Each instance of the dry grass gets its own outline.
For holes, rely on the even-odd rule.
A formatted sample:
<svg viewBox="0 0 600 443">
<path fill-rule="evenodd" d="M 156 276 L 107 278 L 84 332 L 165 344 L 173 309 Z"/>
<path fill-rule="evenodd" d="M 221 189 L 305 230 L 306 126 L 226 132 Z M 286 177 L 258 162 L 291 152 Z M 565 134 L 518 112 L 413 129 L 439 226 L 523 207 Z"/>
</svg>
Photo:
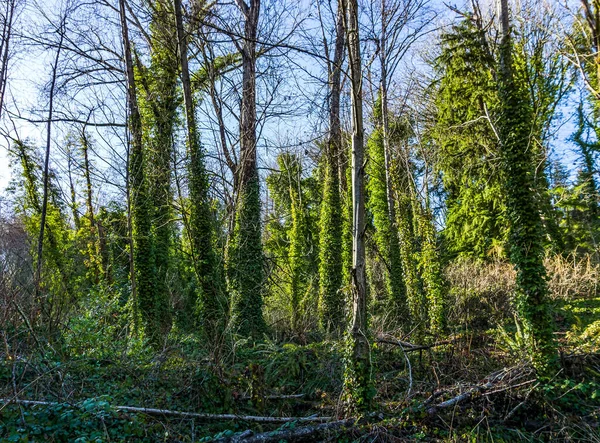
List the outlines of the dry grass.
<svg viewBox="0 0 600 443">
<path fill-rule="evenodd" d="M 467 325 L 471 328 L 478 327 L 488 327 L 514 317 L 510 301 L 515 287 L 515 272 L 509 263 L 502 261 L 485 262 L 473 260 L 460 260 L 450 264 L 446 269 L 445 275 L 449 285 L 448 306 L 448 320 L 451 325 Z M 600 276 L 600 264 L 594 262 L 590 256 L 581 257 L 553 255 L 546 257 L 545 264 L 548 274 L 548 284 L 551 297 L 556 300 L 592 299 L 598 296 L 598 283 Z"/>
<path fill-rule="evenodd" d="M 572 255 L 567 257 L 557 255 L 546 258 L 545 263 L 549 278 L 549 287 L 552 297 L 556 299 L 581 299 L 594 298 L 598 296 L 598 283 L 600 276 L 600 265 L 594 262 L 589 255 L 577 257 Z"/>
</svg>

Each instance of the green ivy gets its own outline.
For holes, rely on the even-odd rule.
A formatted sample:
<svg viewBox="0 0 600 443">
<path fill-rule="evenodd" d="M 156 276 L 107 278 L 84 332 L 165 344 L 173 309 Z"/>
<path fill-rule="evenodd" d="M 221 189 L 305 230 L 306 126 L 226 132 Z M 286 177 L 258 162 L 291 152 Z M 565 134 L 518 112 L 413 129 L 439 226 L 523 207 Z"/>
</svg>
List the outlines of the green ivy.
<svg viewBox="0 0 600 443">
<path fill-rule="evenodd" d="M 260 201 L 260 191 L 258 171 L 254 169 L 253 174 L 239 192 L 236 210 L 234 230 L 230 242 L 228 252 L 228 275 L 232 300 L 232 319 L 240 335 L 244 336 L 261 337 L 266 330 L 266 326 L 263 315 L 263 300 L 264 278 Z"/>
<path fill-rule="evenodd" d="M 527 98 L 527 89 L 515 74 L 516 68 L 513 55 L 513 41 L 508 34 L 503 40 L 500 50 L 500 64 L 498 70 L 499 115 L 498 122 L 498 134 L 501 141 L 501 148 L 504 188 L 506 195 L 507 215 L 510 231 L 510 259 L 517 273 L 514 304 L 523 324 L 523 335 L 528 338 L 527 351 L 537 369 L 543 372 L 547 370 L 556 356 L 553 325 L 547 293 L 546 272 L 543 261 L 544 230 L 540 212 L 539 202 L 535 194 L 535 182 L 536 160 L 530 147 L 532 111 Z"/>
<path fill-rule="evenodd" d="M 337 334 L 344 328 L 344 296 L 342 291 L 343 281 L 343 250 L 342 246 L 343 234 L 342 203 L 340 196 L 340 187 L 337 163 L 330 159 L 326 159 L 324 167 L 323 192 L 323 197 L 321 205 L 319 245 L 319 277 L 320 291 L 319 313 L 321 324 L 324 330 Z"/>
<path fill-rule="evenodd" d="M 406 299 L 406 287 L 404 281 L 399 239 L 396 220 L 390 220 L 390 210 L 388 206 L 385 158 L 382 129 L 378 127 L 373 132 L 367 143 L 368 160 L 366 173 L 368 179 L 366 187 L 368 197 L 366 206 L 373 218 L 373 224 L 375 231 L 373 235 L 377 249 L 386 269 L 385 278 L 387 297 L 387 301 L 396 315 L 402 317 L 405 311 Z M 376 104 L 375 109 L 380 108 Z"/>
</svg>

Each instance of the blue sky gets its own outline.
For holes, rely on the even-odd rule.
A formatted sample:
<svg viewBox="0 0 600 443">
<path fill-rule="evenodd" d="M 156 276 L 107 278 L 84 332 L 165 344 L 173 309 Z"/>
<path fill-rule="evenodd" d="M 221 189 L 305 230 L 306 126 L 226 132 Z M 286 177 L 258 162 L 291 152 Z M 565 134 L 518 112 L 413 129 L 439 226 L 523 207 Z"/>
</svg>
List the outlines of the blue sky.
<svg viewBox="0 0 600 443">
<path fill-rule="evenodd" d="M 35 115 L 39 118 L 44 118 L 47 106 L 45 96 L 42 92 L 43 86 L 48 82 L 50 74 L 49 68 L 54 55 L 53 51 L 45 52 L 28 47 L 27 50 L 19 50 L 14 59 L 9 74 L 9 92 L 6 99 L 8 106 L 13 112 L 17 109 L 25 115 Z M 272 159 L 273 155 L 269 148 L 286 144 L 298 144 L 298 142 L 311 140 L 319 123 L 317 118 L 308 114 L 311 110 L 307 109 L 301 112 L 293 113 L 287 118 L 276 120 L 268 124 L 263 133 L 263 141 L 264 157 Z M 556 138 L 552 144 L 555 156 L 559 158 L 571 169 L 576 158 L 572 151 L 573 147 L 567 140 L 573 131 L 571 115 L 575 108 L 574 96 L 560 108 L 563 115 Z M 15 122 L 20 138 L 28 138 L 41 147 L 45 142 L 45 133 L 46 129 L 44 124 L 31 124 L 15 118 Z M 0 139 L 0 190 L 4 190 L 10 179 L 10 171 L 7 154 L 8 145 L 6 139 Z M 287 86 L 289 94 L 309 93 L 319 87 L 309 82 L 308 77 L 300 77 L 296 83 L 290 82 Z M 39 26 L 45 21 L 31 3 L 23 16 L 29 27 Z M 441 0 L 433 0 L 432 5 L 442 12 L 438 19 L 440 23 L 447 22 L 452 15 L 442 4 Z M 65 134 L 61 125 L 54 125 L 54 132 L 52 149 L 56 154 L 57 142 L 63 141 Z M 59 1 L 45 0 L 37 5 L 50 13 L 57 12 Z M 298 61 L 308 71 L 317 75 L 320 68 L 299 55 Z M 98 132 L 96 138 L 100 144 L 104 138 L 110 139 L 110 134 Z M 205 130 L 206 141 L 210 143 L 210 135 Z M 493 5 L 495 0 L 484 0 Z M 270 166 L 271 160 L 266 162 L 265 166 Z M 300 114 L 306 111 L 305 118 Z M 39 110 L 32 114 L 28 111 Z M 236 122 L 230 122 L 234 127 Z M 4 119 L 5 127 L 8 122 Z"/>
</svg>

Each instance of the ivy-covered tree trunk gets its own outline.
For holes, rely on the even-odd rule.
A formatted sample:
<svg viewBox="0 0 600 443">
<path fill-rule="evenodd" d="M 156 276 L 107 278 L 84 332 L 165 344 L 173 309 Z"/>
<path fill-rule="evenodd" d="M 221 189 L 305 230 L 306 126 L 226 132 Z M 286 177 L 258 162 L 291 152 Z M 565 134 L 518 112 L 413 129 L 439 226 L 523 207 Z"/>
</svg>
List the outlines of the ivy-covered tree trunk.
<svg viewBox="0 0 600 443">
<path fill-rule="evenodd" d="M 43 250 L 46 222 L 49 192 L 49 166 L 51 146 L 51 138 L 52 122 L 54 107 L 55 90 L 57 79 L 58 66 L 65 32 L 63 20 L 59 30 L 60 38 L 54 61 L 52 68 L 52 76 L 50 84 L 48 118 L 46 126 L 46 145 L 43 172 L 43 191 L 40 212 L 40 220 L 36 260 L 34 288 L 36 299 L 38 298 L 40 293 L 39 288 L 43 262 Z"/>
<path fill-rule="evenodd" d="M 330 72 L 329 136 L 324 157 L 323 199 L 321 205 L 319 247 L 319 313 L 321 326 L 328 332 L 338 334 L 343 329 L 344 317 L 344 301 L 341 289 L 343 284 L 342 275 L 342 206 L 340 193 L 339 162 L 342 147 L 340 117 L 341 72 L 344 50 L 344 35 L 343 18 L 344 10 L 343 1 L 339 0 L 337 17 L 334 56 Z"/>
<path fill-rule="evenodd" d="M 396 197 L 398 208 L 396 212 L 396 217 L 400 242 L 400 254 L 404 275 L 404 279 L 406 291 L 406 300 L 409 318 L 408 326 L 413 330 L 413 335 L 417 340 L 423 337 L 426 326 L 426 307 L 419 274 L 417 255 L 415 228 L 415 204 L 410 187 L 408 174 L 403 173 L 399 174 L 402 178 L 400 179 Z M 404 171 L 404 166 L 399 169 Z"/>
<path fill-rule="evenodd" d="M 368 206 L 373 216 L 373 223 L 375 228 L 374 239 L 380 256 L 386 268 L 385 280 L 387 295 L 385 303 L 392 308 L 396 322 L 406 315 L 405 309 L 406 303 L 406 288 L 404 282 L 399 240 L 396 221 L 395 206 L 391 181 L 391 160 L 386 152 L 386 148 L 384 123 L 381 118 L 381 110 L 374 115 L 380 124 L 373 132 L 367 144 L 369 160 L 367 164 L 368 181 L 367 185 L 368 195 Z M 389 139 L 387 143 L 389 148 Z"/>
<path fill-rule="evenodd" d="M 204 160 L 204 153 L 200 141 L 195 116 L 195 108 L 192 93 L 187 51 L 187 40 L 183 24 L 181 0 L 174 0 L 174 6 L 183 91 L 187 132 L 187 146 L 189 159 L 188 182 L 190 202 L 188 227 L 190 234 L 191 251 L 195 274 L 199 284 L 198 302 L 201 313 L 201 319 L 206 335 L 214 342 L 218 342 L 224 330 L 224 319 L 227 308 L 227 304 L 224 294 L 222 276 L 215 252 L 214 224 L 210 206 L 209 187 L 209 182 Z M 188 308 L 195 309 L 196 305 L 195 300 Z"/>
<path fill-rule="evenodd" d="M 152 202 L 152 237 L 155 261 L 155 297 L 156 309 L 162 335 L 171 328 L 171 310 L 169 276 L 172 270 L 171 257 L 174 234 L 171 185 L 174 143 L 174 133 L 179 101 L 177 91 L 177 82 L 176 33 L 172 25 L 173 5 L 167 0 L 156 0 L 152 6 L 152 20 L 150 24 L 151 52 L 149 68 L 142 67 L 141 59 L 137 59 L 139 83 L 145 92 L 140 98 L 139 103 L 142 120 L 142 127 L 147 160 L 144 165 L 149 194 Z"/>
<path fill-rule="evenodd" d="M 98 283 L 102 280 L 109 282 L 110 278 L 108 268 L 108 258 L 106 252 L 106 245 L 102 240 L 93 205 L 93 191 L 91 177 L 91 164 L 89 156 L 90 144 L 89 138 L 84 128 L 82 131 L 80 139 L 81 145 L 81 151 L 83 155 L 83 172 L 85 183 L 85 198 L 86 204 L 85 223 L 87 232 L 85 233 L 88 259 L 88 265 L 94 282 Z"/>
<path fill-rule="evenodd" d="M 501 12 L 502 38 L 500 50 L 500 64 L 498 72 L 498 80 L 500 107 L 498 130 L 500 140 L 504 180 L 507 203 L 507 211 L 510 229 L 510 259 L 517 272 L 515 301 L 516 309 L 523 324 L 523 332 L 528 344 L 528 351 L 535 367 L 541 371 L 547 370 L 555 356 L 555 344 L 553 336 L 553 326 L 547 294 L 546 272 L 543 262 L 543 226 L 535 193 L 535 166 L 530 147 L 530 127 L 531 117 L 525 89 L 515 78 L 512 53 L 513 49 L 509 20 L 509 14 L 507 0 L 501 0 Z"/>
<path fill-rule="evenodd" d="M 258 21 L 260 8 L 260 0 L 250 0 L 249 5 L 243 0 L 236 1 L 244 16 L 244 36 L 242 46 L 242 66 L 243 74 L 242 97 L 240 109 L 240 159 L 237 172 L 238 186 L 236 200 L 234 229 L 231 236 L 228 254 L 228 274 L 232 297 L 232 314 L 234 323 L 241 335 L 259 337 L 266 329 L 262 310 L 263 304 L 262 295 L 264 279 L 262 241 L 260 191 L 259 175 L 257 166 L 256 125 L 256 45 Z"/>
<path fill-rule="evenodd" d="M 156 273 L 154 251 L 151 233 L 151 200 L 146 181 L 144 163 L 145 165 L 141 117 L 138 106 L 133 59 L 131 51 L 124 0 L 120 0 L 120 10 L 127 83 L 127 96 L 129 116 L 129 128 L 131 135 L 131 143 L 129 157 L 128 174 L 131 197 L 131 215 L 134 275 L 131 276 L 135 288 L 134 311 L 139 313 L 143 322 L 144 332 L 151 342 L 158 343 L 160 335 L 159 311 L 156 307 Z"/>
<path fill-rule="evenodd" d="M 389 295 L 397 316 L 405 316 L 406 296 L 406 289 L 403 279 L 403 271 L 400 256 L 398 231 L 396 223 L 395 204 L 392 183 L 392 155 L 390 143 L 390 128 L 388 102 L 388 63 L 390 63 L 388 56 L 388 17 L 389 12 L 385 0 L 381 0 L 381 22 L 382 26 L 379 45 L 380 50 L 379 57 L 381 69 L 380 78 L 380 123 L 383 153 L 384 187 L 379 186 L 380 189 L 385 189 L 385 206 L 379 205 L 381 209 L 375 217 L 375 227 L 381 231 L 382 235 L 379 239 L 380 243 L 387 236 L 387 246 L 379 245 L 381 251 L 387 250 L 388 284 Z M 379 153 L 379 165 L 381 165 L 381 153 Z"/>
<path fill-rule="evenodd" d="M 288 253 L 290 274 L 289 279 L 289 292 L 291 304 L 291 326 L 293 332 L 299 333 L 299 322 L 302 315 L 301 308 L 306 285 L 307 272 L 306 268 L 309 258 L 309 252 L 305 246 L 309 235 L 307 223 L 307 215 L 302 201 L 301 178 L 301 166 L 299 157 L 289 154 L 283 154 L 278 159 L 280 165 L 281 173 L 285 175 L 285 179 L 288 185 L 288 192 L 290 203 L 290 210 L 291 226 L 289 232 L 289 246 Z"/>
<path fill-rule="evenodd" d="M 421 248 L 419 256 L 419 264 L 421 276 L 426 303 L 427 319 L 428 319 L 427 326 L 428 332 L 435 337 L 439 337 L 442 333 L 445 326 L 445 285 L 442 270 L 442 266 L 438 249 L 436 232 L 433 217 L 430 209 L 427 204 L 424 208 L 418 207 L 416 211 L 418 211 L 417 215 L 419 232 L 421 239 Z"/>
<path fill-rule="evenodd" d="M 359 33 L 358 14 L 358 0 L 348 0 L 346 33 L 347 31 L 351 90 L 352 112 L 352 204 L 353 217 L 352 230 L 353 237 L 352 272 L 353 314 L 349 340 L 350 353 L 346 366 L 344 383 L 350 408 L 357 411 L 369 411 L 373 394 L 373 387 L 371 377 L 371 352 L 368 334 L 367 299 L 366 265 L 365 260 L 365 232 L 364 149 L 363 111 L 362 92 L 362 74 Z"/>
</svg>

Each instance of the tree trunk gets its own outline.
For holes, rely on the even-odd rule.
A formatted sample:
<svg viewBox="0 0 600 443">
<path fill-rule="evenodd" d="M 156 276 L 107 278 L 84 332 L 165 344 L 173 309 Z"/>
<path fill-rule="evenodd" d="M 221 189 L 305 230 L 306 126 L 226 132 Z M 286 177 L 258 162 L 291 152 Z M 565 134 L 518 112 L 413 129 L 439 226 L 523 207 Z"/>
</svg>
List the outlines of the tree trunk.
<svg viewBox="0 0 600 443">
<path fill-rule="evenodd" d="M 345 40 L 344 19 L 345 9 L 343 0 L 338 0 L 338 11 L 336 29 L 336 36 L 333 61 L 330 71 L 329 137 L 324 157 L 325 172 L 320 217 L 319 254 L 320 252 L 319 271 L 320 292 L 319 309 L 321 326 L 328 332 L 336 334 L 342 332 L 344 320 L 344 301 L 341 289 L 343 285 L 342 235 L 343 229 L 340 181 L 340 169 L 339 165 L 342 148 L 342 139 L 340 119 L 341 75 Z"/>
<path fill-rule="evenodd" d="M 500 105 L 499 133 L 510 234 L 510 259 L 517 272 L 515 302 L 523 327 L 523 333 L 528 338 L 527 349 L 535 367 L 541 371 L 547 371 L 555 357 L 555 349 L 552 320 L 547 299 L 546 271 L 543 262 L 543 239 L 544 233 L 539 204 L 535 194 L 534 172 L 536 165 L 530 147 L 530 117 L 527 103 L 526 90 L 515 79 L 512 56 L 512 44 L 507 0 L 501 0 L 501 16 L 502 38 L 500 48 L 500 68 L 498 72 L 498 78 Z"/>
<path fill-rule="evenodd" d="M 4 100 L 7 82 L 8 70 L 8 65 L 10 54 L 10 41 L 12 36 L 16 4 L 16 0 L 9 0 L 5 3 L 6 9 L 6 13 L 2 31 L 2 38 L 0 46 L 0 119 L 2 115 L 4 104 Z"/>
<path fill-rule="evenodd" d="M 49 190 L 49 163 L 51 148 L 51 140 L 52 120 L 54 108 L 54 99 L 59 59 L 60 57 L 65 30 L 63 20 L 58 31 L 60 34 L 59 41 L 52 70 L 52 75 L 49 93 L 49 105 L 46 136 L 46 144 L 43 175 L 43 192 L 40 222 L 40 229 L 37 248 L 37 262 L 35 270 L 35 289 L 36 299 L 39 295 L 40 283 L 42 269 L 43 247 L 47 213 Z"/>
<path fill-rule="evenodd" d="M 256 45 L 260 0 L 250 0 L 249 6 L 244 0 L 236 1 L 245 18 L 243 43 L 241 48 L 243 76 L 242 97 L 240 111 L 240 159 L 237 172 L 238 180 L 235 210 L 235 223 L 228 253 L 229 265 L 228 263 L 229 278 L 232 291 L 232 309 L 233 319 L 240 335 L 259 337 L 266 328 L 262 311 L 262 295 L 264 279 L 262 241 L 260 191 L 259 178 L 257 166 L 256 123 Z"/>
<path fill-rule="evenodd" d="M 256 126 L 256 44 L 258 21 L 260 6 L 260 0 L 250 0 L 250 5 L 245 4 L 244 0 L 236 0 L 245 17 L 244 30 L 244 38 L 242 48 L 242 94 L 240 110 L 240 161 L 238 167 L 238 181 L 239 191 L 246 188 L 250 182 L 254 180 L 257 173 Z"/>
<path fill-rule="evenodd" d="M 185 34 L 183 23 L 181 0 L 174 0 L 174 6 L 184 101 L 186 116 L 188 154 L 190 159 L 189 170 L 190 218 L 187 229 L 190 234 L 190 242 L 192 246 L 192 258 L 197 279 L 200 284 L 200 300 L 202 311 L 202 316 L 205 332 L 213 343 L 219 340 L 224 326 L 222 322 L 226 308 L 226 302 L 223 298 L 221 279 L 222 275 L 219 271 L 214 249 L 213 232 L 213 223 L 208 192 L 209 184 L 204 162 L 204 153 L 201 146 L 195 117 L 195 111 L 187 55 L 187 38 Z M 217 351 L 220 347 L 212 346 L 213 350 Z"/>
<path fill-rule="evenodd" d="M 350 399 L 352 409 L 363 410 L 368 410 L 372 396 L 370 354 L 370 346 L 368 337 L 365 250 L 365 228 L 364 169 L 364 142 L 362 88 L 362 71 L 361 64 L 357 0 L 348 0 L 348 18 L 347 33 L 351 88 L 352 116 L 352 234 L 353 242 L 352 265 L 353 318 L 350 332 L 351 348 L 351 368 L 348 368 L 345 383 Z"/>
<path fill-rule="evenodd" d="M 381 0 L 381 20 L 382 26 L 379 47 L 380 51 L 379 55 L 381 68 L 380 81 L 381 121 L 381 131 L 383 146 L 385 177 L 385 185 L 387 209 L 387 221 L 385 228 L 379 230 L 387 233 L 386 244 L 378 246 L 381 250 L 386 252 L 386 256 L 388 268 L 388 282 L 390 301 L 399 320 L 406 316 L 406 287 L 404 281 L 400 251 L 399 236 L 396 213 L 396 208 L 392 183 L 392 166 L 391 155 L 388 100 L 388 67 L 387 34 L 388 15 L 386 0 Z M 379 168 L 379 164 L 372 167 Z M 404 213 L 399 216 L 406 216 Z"/>
<path fill-rule="evenodd" d="M 388 214 L 391 225 L 395 225 L 395 208 L 391 180 L 391 166 L 390 155 L 391 157 L 389 134 L 388 98 L 387 77 L 387 50 L 386 52 L 387 41 L 386 0 L 381 0 L 382 28 L 380 42 L 380 50 L 381 78 L 380 82 L 382 119 L 381 119 L 383 139 L 385 164 L 387 198 L 388 208 Z"/>
<path fill-rule="evenodd" d="M 150 199 L 144 172 L 144 153 L 142 137 L 142 124 L 137 99 L 134 65 L 128 31 L 125 7 L 125 0 L 119 0 L 120 14 L 127 83 L 127 100 L 129 116 L 129 128 L 131 136 L 131 146 L 129 154 L 128 174 L 131 210 L 131 238 L 130 245 L 133 249 L 133 259 L 131 263 L 132 277 L 132 293 L 134 305 L 134 310 L 139 312 L 144 323 L 144 331 L 151 341 L 157 344 L 160 336 L 158 313 L 156 307 L 154 252 L 150 235 L 151 223 L 149 203 Z"/>
</svg>

